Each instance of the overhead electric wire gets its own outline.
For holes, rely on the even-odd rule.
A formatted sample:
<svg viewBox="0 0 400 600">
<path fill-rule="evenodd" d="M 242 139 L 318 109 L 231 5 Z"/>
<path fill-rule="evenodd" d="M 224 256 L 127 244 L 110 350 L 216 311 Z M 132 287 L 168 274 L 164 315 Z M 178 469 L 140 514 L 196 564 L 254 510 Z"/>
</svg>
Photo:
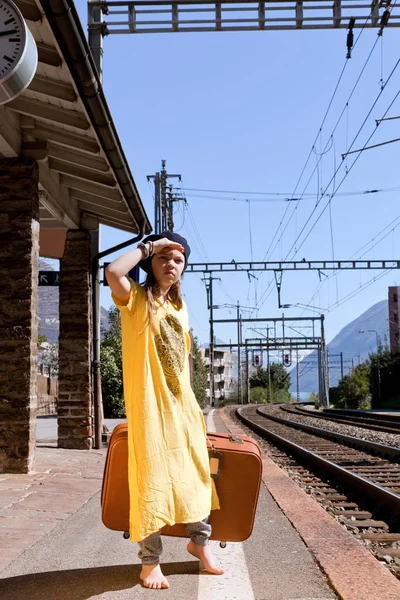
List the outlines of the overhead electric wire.
<svg viewBox="0 0 400 600">
<path fill-rule="evenodd" d="M 400 226 L 400 214 L 388 224 L 363 245 L 363 246 L 353 253 L 349 258 L 349 260 L 357 258 L 357 259 L 361 259 L 371 250 L 379 244 L 391 234 L 396 229 Z M 337 277 L 345 271 L 339 270 L 329 275 L 322 281 L 320 281 L 317 287 L 306 306 L 310 305 L 325 283 L 333 277 Z M 385 235 L 376 241 L 375 241 L 377 237 L 384 233 L 388 228 L 397 221 L 399 221 L 392 229 L 385 233 Z M 361 255 L 357 256 L 363 250 L 373 242 L 376 242 L 364 252 Z M 305 313 L 306 308 L 301 314 L 301 315 Z"/>
<path fill-rule="evenodd" d="M 347 57 L 340 74 L 333 93 L 320 126 L 317 134 L 308 155 L 300 175 L 297 181 L 292 197 L 292 199 L 302 178 L 311 156 L 314 150 L 317 141 L 321 134 L 323 127 L 339 86 L 347 65 L 349 63 Z M 344 111 L 356 88 L 364 70 L 375 47 L 377 42 L 376 41 L 358 78 L 349 97 L 329 139 L 330 139 L 337 127 L 342 117 Z M 286 225 L 273 249 L 271 253 L 275 250 L 277 245 L 284 234 L 298 206 L 300 200 L 303 196 L 314 173 L 319 164 L 319 160 L 305 187 L 301 196 L 291 214 Z M 274 235 L 272 240 L 263 259 L 264 261 L 270 253 L 271 247 L 287 214 L 290 205 L 288 205 Z M 372 15 L 372 8 L 353 45 L 353 50 L 354 50 L 363 31 Z M 268 285 L 268 288 L 272 282 L 272 279 Z M 326 144 L 324 151 L 327 146 Z"/>
<path fill-rule="evenodd" d="M 284 260 L 286 260 L 294 248 L 296 248 L 295 256 L 303 245 L 313 229 L 319 221 L 328 206 L 357 161 L 362 152 L 361 148 L 359 152 L 337 187 L 335 193 L 330 195 L 327 203 L 301 243 L 300 246 L 296 247 L 297 242 L 310 221 L 318 206 L 318 205 L 315 206 L 299 234 L 296 238 Z M 400 57 L 396 63 L 374 102 L 352 142 L 350 148 L 352 147 L 376 104 L 390 80 L 397 68 L 400 62 Z M 342 165 L 345 163 L 343 159 L 335 171 L 324 191 L 321 198 L 325 195 L 327 190 L 332 182 L 335 178 Z M 273 280 L 271 280 L 261 298 L 259 308 L 264 304 L 272 291 L 264 298 L 264 297 L 271 285 Z M 400 89 L 384 113 L 384 118 L 388 112 L 400 93 Z M 377 130 L 377 125 L 364 145 L 366 146 Z"/>
<path fill-rule="evenodd" d="M 291 192 L 257 192 L 253 191 L 223 190 L 214 189 L 194 188 L 185 188 L 186 192 L 190 191 L 199 192 L 215 193 L 222 194 L 235 194 L 258 195 L 266 195 L 289 196 Z"/>
<path fill-rule="evenodd" d="M 389 81 L 400 63 L 400 57 L 396 63 L 383 87 L 379 93 L 353 140 L 349 149 L 351 149 L 375 106 Z M 340 182 L 337 189 L 338 191 L 360 156 L 362 152 L 376 132 L 378 128 L 376 125 L 375 127 L 362 148 L 359 152 Z M 297 253 L 311 233 L 321 218 L 329 204 L 335 195 L 335 193 L 330 195 L 327 203 L 317 218 L 298 248 L 296 252 Z M 317 206 L 315 206 L 292 246 L 287 254 L 289 256 L 303 232 L 307 226 L 316 210 Z M 345 163 L 343 158 L 342 160 L 322 194 L 321 199 L 325 195 L 326 191 L 343 164 Z M 394 102 L 400 94 L 400 89 L 383 115 L 385 116 Z"/>
<path fill-rule="evenodd" d="M 387 274 L 387 270 L 386 270 L 371 279 L 362 285 L 358 288 L 349 293 L 337 302 L 327 308 L 326 312 L 330 312 L 335 309 L 342 304 L 346 302 L 359 293 L 363 290 L 367 288 Z M 393 271 L 390 268 L 389 271 Z"/>
<path fill-rule="evenodd" d="M 237 198 L 233 196 L 224 197 L 224 196 L 204 194 L 188 194 L 186 187 L 185 192 L 185 197 L 225 201 L 248 202 L 279 202 L 298 201 L 297 197 L 292 200 L 288 197 L 292 193 L 276 192 L 235 192 L 239 194 L 245 194 L 249 196 L 256 195 L 270 196 L 269 198 L 263 198 L 259 199 L 255 198 Z M 378 193 L 390 193 L 399 191 L 400 187 L 398 187 L 361 190 L 346 191 L 336 194 L 339 196 L 354 196 Z M 319 193 L 304 193 L 303 196 L 305 200 L 312 200 L 319 197 Z M 223 191 L 215 190 L 215 194 L 221 194 L 226 193 Z M 274 198 L 271 196 L 284 196 L 283 198 Z M 174 189 L 178 191 L 182 191 L 179 187 Z M 206 192 L 208 190 L 198 190 Z"/>
<path fill-rule="evenodd" d="M 352 96 L 370 59 L 371 56 L 378 42 L 378 38 L 377 38 L 363 66 L 343 109 L 336 123 L 314 168 L 311 173 L 303 190 L 303 192 L 297 200 L 292 212 L 282 232 L 280 237 L 271 252 L 275 250 L 277 245 L 284 234 L 292 219 L 295 212 L 298 208 L 299 203 L 302 198 L 305 191 L 319 166 L 319 164 L 338 126 Z M 309 218 L 311 218 L 319 204 L 320 201 L 325 194 L 326 190 L 325 188 L 325 192 L 321 195 L 312 212 Z M 333 179 L 332 177 L 327 187 L 329 186 Z M 304 231 L 304 226 L 303 228 L 299 235 Z M 285 216 L 288 209 L 288 206 L 284 215 Z M 310 155 L 313 151 L 313 147 L 310 152 Z M 298 183 L 296 185 L 295 191 L 296 191 Z M 296 241 L 298 240 L 299 236 L 297 236 Z M 271 243 L 269 247 L 271 247 Z M 308 223 L 309 219 L 306 224 Z"/>
<path fill-rule="evenodd" d="M 200 257 L 207 262 L 208 260 L 207 252 L 205 248 L 196 224 L 195 220 L 193 216 L 189 205 L 186 200 L 185 205 L 184 205 L 186 209 L 188 218 L 188 226 L 190 221 L 190 223 L 194 233 L 194 237 L 191 238 L 191 241 L 197 249 L 197 251 Z M 180 181 L 182 194 L 184 198 L 186 197 L 185 190 L 183 186 L 183 182 L 181 177 Z M 194 241 L 196 238 L 196 242 Z"/>
<path fill-rule="evenodd" d="M 381 89 L 363 122 L 347 151 L 351 150 L 355 142 L 363 128 L 372 111 L 390 80 L 400 61 L 400 58 L 393 68 L 388 78 L 381 87 Z M 334 133 L 348 103 L 352 96 L 375 48 L 379 40 L 379 36 L 378 35 L 360 73 L 342 112 L 335 126 L 331 135 Z M 287 256 L 289 255 L 308 223 L 315 211 L 318 205 L 318 203 L 312 212 L 288 253 Z M 326 187 L 321 197 L 321 200 L 344 162 L 343 157 L 339 166 L 335 171 L 333 176 Z M 350 167 L 346 172 L 345 176 L 340 183 L 335 193 L 336 193 L 342 184 L 345 178 L 351 170 L 360 155 L 358 153 L 357 157 Z M 383 117 L 384 118 L 400 92 L 400 89 L 399 91 L 386 111 Z M 376 131 L 375 129 L 364 145 L 364 149 Z M 302 245 L 296 250 L 298 251 L 306 240 L 303 240 Z M 335 194 L 334 194 L 330 196 L 330 202 Z M 309 178 L 305 189 L 307 189 Z M 325 208 L 320 216 L 322 215 L 326 208 Z M 397 0 L 395 2 L 391 8 L 393 7 Z M 304 238 L 307 239 L 308 235 Z M 309 233 L 312 231 L 312 228 Z"/>
</svg>

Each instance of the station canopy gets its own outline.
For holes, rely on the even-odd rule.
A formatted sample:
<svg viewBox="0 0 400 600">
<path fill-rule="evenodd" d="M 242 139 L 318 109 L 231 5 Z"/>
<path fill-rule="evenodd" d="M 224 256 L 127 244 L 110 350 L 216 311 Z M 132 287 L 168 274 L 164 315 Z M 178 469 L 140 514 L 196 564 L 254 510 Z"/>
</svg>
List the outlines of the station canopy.
<svg viewBox="0 0 400 600">
<path fill-rule="evenodd" d="M 99 223 L 134 233 L 148 233 L 152 229 L 121 145 L 79 17 L 72 0 L 15 0 L 36 42 L 38 50 L 38 66 L 36 74 L 29 87 L 20 96 L 0 107 L 0 156 L 7 157 L 25 156 L 37 160 L 39 167 L 39 188 L 41 233 L 83 228 L 91 230 L 97 229 Z"/>
</svg>

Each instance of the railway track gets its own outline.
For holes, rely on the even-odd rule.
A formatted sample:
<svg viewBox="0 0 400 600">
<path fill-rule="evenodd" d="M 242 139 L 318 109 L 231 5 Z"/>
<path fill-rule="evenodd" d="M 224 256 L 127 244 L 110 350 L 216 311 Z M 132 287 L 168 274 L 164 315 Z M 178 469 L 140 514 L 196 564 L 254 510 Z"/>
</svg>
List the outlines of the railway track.
<svg viewBox="0 0 400 600">
<path fill-rule="evenodd" d="M 262 446 L 267 449 L 272 459 L 287 471 L 289 475 L 320 503 L 355 536 L 382 562 L 400 579 L 400 449 L 386 446 L 354 438 L 307 426 L 267 415 L 261 407 L 247 406 L 239 408 L 236 412 L 238 419 L 260 436 Z"/>
<path fill-rule="evenodd" d="M 381 416 L 377 417 L 377 415 L 373 416 L 357 415 L 352 412 L 340 411 L 325 409 L 323 413 L 314 412 L 297 405 L 283 405 L 279 407 L 281 411 L 296 415 L 302 415 L 316 419 L 327 420 L 372 430 L 385 432 L 389 433 L 400 434 L 400 419 L 397 417 Z"/>
</svg>

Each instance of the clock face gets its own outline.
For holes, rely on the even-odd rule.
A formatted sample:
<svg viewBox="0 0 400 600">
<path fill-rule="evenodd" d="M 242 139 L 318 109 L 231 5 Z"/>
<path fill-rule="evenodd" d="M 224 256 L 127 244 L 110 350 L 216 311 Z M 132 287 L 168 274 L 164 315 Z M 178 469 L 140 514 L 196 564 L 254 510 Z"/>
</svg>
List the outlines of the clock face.
<svg viewBox="0 0 400 600">
<path fill-rule="evenodd" d="M 5 0 L 0 0 L 0 79 L 6 78 L 9 73 L 14 69 L 20 59 L 24 49 L 25 41 L 25 24 L 19 12 L 12 3 Z"/>
</svg>

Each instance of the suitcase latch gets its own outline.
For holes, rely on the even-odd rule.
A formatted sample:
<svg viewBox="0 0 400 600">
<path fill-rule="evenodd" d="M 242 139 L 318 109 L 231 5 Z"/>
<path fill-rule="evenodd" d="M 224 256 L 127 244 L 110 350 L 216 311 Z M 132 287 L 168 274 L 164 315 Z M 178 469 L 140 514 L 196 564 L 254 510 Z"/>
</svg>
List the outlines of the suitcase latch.
<svg viewBox="0 0 400 600">
<path fill-rule="evenodd" d="M 244 444 L 244 440 L 238 439 L 235 435 L 231 435 L 229 439 L 229 441 L 233 443 Z"/>
<path fill-rule="evenodd" d="M 223 453 L 216 450 L 214 446 L 209 450 L 210 466 L 210 473 L 212 478 L 219 478 L 221 475 L 221 464 L 223 456 Z"/>
</svg>

